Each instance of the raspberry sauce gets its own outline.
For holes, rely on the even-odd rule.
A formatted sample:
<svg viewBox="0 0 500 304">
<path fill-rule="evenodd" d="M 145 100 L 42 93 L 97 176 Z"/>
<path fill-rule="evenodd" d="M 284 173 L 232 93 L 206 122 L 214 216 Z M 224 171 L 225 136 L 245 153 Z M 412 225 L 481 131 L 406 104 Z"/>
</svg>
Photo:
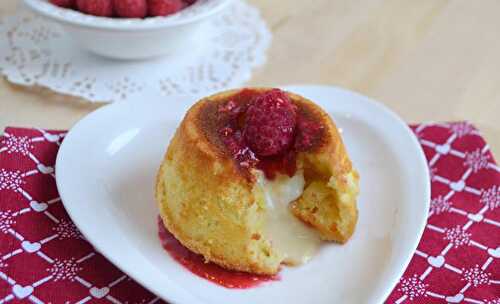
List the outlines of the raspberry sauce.
<svg viewBox="0 0 500 304">
<path fill-rule="evenodd" d="M 308 151 L 321 144 L 325 133 L 324 127 L 318 122 L 317 115 L 306 105 L 287 98 L 285 92 L 275 89 L 265 92 L 260 92 L 255 90 L 243 89 L 238 93 L 219 103 L 215 115 L 210 115 L 216 123 L 217 133 L 220 141 L 228 152 L 232 155 L 240 169 L 248 174 L 249 168 L 257 168 L 263 171 L 268 179 L 274 179 L 277 174 L 284 174 L 292 177 L 296 171 L 296 159 L 299 152 Z M 248 139 L 249 137 L 247 125 L 249 112 L 256 112 L 255 101 L 262 96 L 271 93 L 278 95 L 281 99 L 285 98 L 292 103 L 296 115 L 293 120 L 283 117 L 283 105 L 280 113 L 273 113 L 264 107 L 260 111 L 258 119 L 253 119 L 262 124 L 268 123 L 270 132 L 274 132 L 288 141 L 288 143 L 280 145 L 286 147 L 274 155 L 264 155 L 257 153 L 250 147 Z M 280 119 L 284 122 L 284 126 L 293 128 L 293 133 L 291 137 L 284 133 L 280 134 L 276 130 L 282 127 L 275 122 Z M 274 142 L 280 143 L 283 138 L 276 138 Z M 265 138 L 268 142 L 273 143 L 273 138 Z M 257 134 L 256 136 L 263 136 L 269 134 Z M 294 125 L 290 127 L 290 121 L 293 121 Z M 273 95 L 264 97 L 273 98 Z M 258 129 L 258 124 L 253 129 Z"/>
<path fill-rule="evenodd" d="M 278 276 L 268 276 L 256 275 L 244 272 L 234 271 L 228 270 L 210 262 L 205 264 L 203 256 L 202 256 L 191 251 L 182 245 L 164 226 L 160 217 L 158 217 L 158 233 L 163 248 L 168 252 L 170 256 L 182 265 L 189 271 L 198 276 L 221 286 L 232 289 L 246 289 L 256 287 L 265 282 L 280 280 Z"/>
</svg>

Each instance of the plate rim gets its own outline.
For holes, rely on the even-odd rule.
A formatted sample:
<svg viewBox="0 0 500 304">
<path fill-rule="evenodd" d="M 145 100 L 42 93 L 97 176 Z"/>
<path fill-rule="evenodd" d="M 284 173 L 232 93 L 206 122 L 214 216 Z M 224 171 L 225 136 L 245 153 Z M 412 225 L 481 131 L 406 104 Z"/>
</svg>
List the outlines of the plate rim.
<svg viewBox="0 0 500 304">
<path fill-rule="evenodd" d="M 71 219 L 79 229 L 89 243 L 100 253 L 122 271 L 153 293 L 159 296 L 159 289 L 144 281 L 141 276 L 134 274 L 130 267 L 123 267 L 118 258 L 109 254 L 104 250 L 95 245 L 94 236 L 89 237 L 86 232 L 80 229 L 79 221 L 71 208 L 69 203 L 65 203 L 68 199 L 69 195 L 65 192 L 64 185 L 60 177 L 62 170 L 61 168 L 64 164 L 64 156 L 70 148 L 67 148 L 75 138 L 77 138 L 86 127 L 89 121 L 105 112 L 121 111 L 120 108 L 125 109 L 126 107 L 145 106 L 138 102 L 131 101 L 108 104 L 86 115 L 73 126 L 67 133 L 59 149 L 56 159 L 55 169 L 57 189 L 64 207 Z M 393 111 L 383 104 L 371 98 L 354 91 L 349 90 L 335 86 L 326 85 L 304 84 L 293 84 L 295 85 L 279 86 L 286 90 L 294 91 L 309 90 L 332 90 L 353 96 L 357 99 L 365 103 L 369 103 L 386 114 L 403 129 L 410 139 L 418 156 L 419 165 L 414 167 L 424 170 L 420 174 L 424 176 L 429 177 L 429 170 L 425 155 L 421 146 L 417 138 L 406 122 Z M 377 303 L 386 300 L 402 275 L 406 270 L 422 237 L 427 222 L 427 218 L 431 195 L 431 186 L 430 179 L 427 178 L 427 182 L 423 184 L 422 197 L 427 198 L 422 202 L 424 210 L 423 219 L 419 224 L 418 237 L 416 237 L 411 251 L 406 252 L 404 265 L 397 270 L 392 272 L 391 281 L 384 284 L 384 291 L 378 299 L 369 300 Z M 164 298 L 173 304 L 194 303 L 202 303 L 199 299 L 187 293 L 179 287 L 169 284 L 164 284 L 161 289 L 168 292 L 168 298 Z M 181 105 L 187 109 L 195 102 Z M 198 100 L 196 96 L 189 96 L 193 100 Z"/>
</svg>

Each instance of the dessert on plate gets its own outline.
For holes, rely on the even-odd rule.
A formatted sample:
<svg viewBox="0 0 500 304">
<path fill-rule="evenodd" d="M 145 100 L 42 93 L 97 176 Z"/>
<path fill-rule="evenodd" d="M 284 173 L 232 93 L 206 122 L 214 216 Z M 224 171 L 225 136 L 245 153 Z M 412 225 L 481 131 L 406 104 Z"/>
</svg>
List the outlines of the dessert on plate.
<svg viewBox="0 0 500 304">
<path fill-rule="evenodd" d="M 230 269 L 260 274 L 276 274 L 282 264 L 294 265 L 303 263 L 312 257 L 323 241 L 346 243 L 354 232 L 358 215 L 356 204 L 359 177 L 350 160 L 338 130 L 329 115 L 313 102 L 299 95 L 270 88 L 250 88 L 224 92 L 204 98 L 190 108 L 171 141 L 157 176 L 155 194 L 163 224 L 185 247 L 204 256 L 205 260 Z"/>
</svg>

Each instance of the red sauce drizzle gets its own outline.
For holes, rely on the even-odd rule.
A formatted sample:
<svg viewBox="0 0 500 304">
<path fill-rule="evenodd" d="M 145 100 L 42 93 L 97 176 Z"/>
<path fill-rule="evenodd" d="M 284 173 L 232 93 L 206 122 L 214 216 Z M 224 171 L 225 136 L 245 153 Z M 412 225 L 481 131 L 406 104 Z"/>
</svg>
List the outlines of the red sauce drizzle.
<svg viewBox="0 0 500 304">
<path fill-rule="evenodd" d="M 291 177 L 296 173 L 296 156 L 298 152 L 306 151 L 312 148 L 320 142 L 323 135 L 323 126 L 312 118 L 307 115 L 299 108 L 297 112 L 297 122 L 295 138 L 293 143 L 286 153 L 270 157 L 257 156 L 248 146 L 243 138 L 242 130 L 245 112 L 249 104 L 261 94 L 256 91 L 248 89 L 244 89 L 227 101 L 218 107 L 219 118 L 224 122 L 222 126 L 218 131 L 220 138 L 233 157 L 240 168 L 247 169 L 255 167 L 263 171 L 268 179 L 274 179 L 278 173 L 287 175 Z"/>
<path fill-rule="evenodd" d="M 170 256 L 182 265 L 188 270 L 194 274 L 209 281 L 227 288 L 236 289 L 246 289 L 255 287 L 265 282 L 279 280 L 279 276 L 266 276 L 258 275 L 242 272 L 228 270 L 213 263 L 204 263 L 204 257 L 191 251 L 182 245 L 164 226 L 160 216 L 158 219 L 158 232 L 161 243 L 164 249 L 168 252 Z"/>
<path fill-rule="evenodd" d="M 264 172 L 266 178 L 272 180 L 279 173 L 287 175 L 292 178 L 297 169 L 296 162 L 296 156 L 297 154 L 295 150 L 292 149 L 282 155 L 280 155 L 269 157 L 261 157 L 256 165 L 257 168 Z"/>
</svg>

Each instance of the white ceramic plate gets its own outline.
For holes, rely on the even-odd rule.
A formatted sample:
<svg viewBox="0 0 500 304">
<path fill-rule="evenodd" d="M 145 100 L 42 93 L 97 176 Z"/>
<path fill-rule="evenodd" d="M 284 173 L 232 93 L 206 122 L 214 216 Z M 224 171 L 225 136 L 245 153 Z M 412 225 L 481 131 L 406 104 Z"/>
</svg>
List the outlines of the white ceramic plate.
<svg viewBox="0 0 500 304">
<path fill-rule="evenodd" d="M 195 276 L 177 263 L 163 250 L 157 237 L 157 211 L 153 196 L 153 183 L 156 172 L 170 139 L 188 107 L 194 100 L 187 98 L 159 98 L 148 102 L 116 103 L 103 107 L 84 118 L 70 131 L 61 147 L 56 163 L 57 185 L 64 204 L 72 219 L 91 243 L 112 262 L 151 291 L 172 303 L 316 303 L 381 303 L 387 297 L 408 264 L 421 236 L 426 219 L 430 195 L 427 164 L 419 144 L 405 123 L 385 107 L 361 95 L 334 87 L 318 86 L 295 86 L 286 88 L 312 99 L 330 113 L 340 128 L 351 157 L 361 176 L 361 192 L 358 203 L 360 218 L 353 238 L 345 245 L 330 244 L 323 247 L 315 258 L 304 266 L 282 270 L 280 281 L 269 283 L 253 289 L 241 290 L 227 289 Z"/>
</svg>

